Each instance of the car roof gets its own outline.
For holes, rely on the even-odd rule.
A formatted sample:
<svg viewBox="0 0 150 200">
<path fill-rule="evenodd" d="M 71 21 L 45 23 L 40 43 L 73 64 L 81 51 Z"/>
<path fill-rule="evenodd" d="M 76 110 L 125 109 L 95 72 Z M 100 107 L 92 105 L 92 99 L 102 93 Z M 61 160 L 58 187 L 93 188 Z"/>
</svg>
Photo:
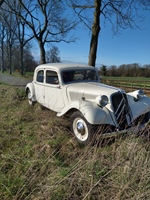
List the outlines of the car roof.
<svg viewBox="0 0 150 200">
<path fill-rule="evenodd" d="M 72 69 L 75 68 L 88 68 L 95 69 L 95 67 L 89 66 L 85 64 L 71 63 L 45 63 L 47 64 L 42 64 L 36 67 L 36 69 L 37 69 L 41 68 L 40 69 L 44 68 L 48 69 L 48 68 L 57 70 L 61 70 L 65 69 L 66 70 L 72 68 Z"/>
</svg>

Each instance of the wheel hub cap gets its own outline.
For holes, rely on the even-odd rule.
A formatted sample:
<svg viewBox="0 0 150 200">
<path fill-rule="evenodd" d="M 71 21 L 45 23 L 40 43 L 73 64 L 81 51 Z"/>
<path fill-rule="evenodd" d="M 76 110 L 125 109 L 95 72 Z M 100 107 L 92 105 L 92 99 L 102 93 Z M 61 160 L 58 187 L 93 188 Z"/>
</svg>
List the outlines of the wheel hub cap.
<svg viewBox="0 0 150 200">
<path fill-rule="evenodd" d="M 85 128 L 83 123 L 82 122 L 78 122 L 77 125 L 77 129 L 80 134 L 83 135 L 85 134 Z"/>
<path fill-rule="evenodd" d="M 28 99 L 31 100 L 32 99 L 31 94 L 30 92 L 28 95 Z"/>
</svg>

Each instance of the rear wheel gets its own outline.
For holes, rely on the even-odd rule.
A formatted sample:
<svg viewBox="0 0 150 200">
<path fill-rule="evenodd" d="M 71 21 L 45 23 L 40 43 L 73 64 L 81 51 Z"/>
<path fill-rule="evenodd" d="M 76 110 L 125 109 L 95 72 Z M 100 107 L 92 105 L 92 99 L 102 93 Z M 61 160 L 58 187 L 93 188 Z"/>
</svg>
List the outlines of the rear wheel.
<svg viewBox="0 0 150 200">
<path fill-rule="evenodd" d="M 30 89 L 28 89 L 27 94 L 29 105 L 33 106 L 35 102 L 32 100 L 32 95 Z"/>
<path fill-rule="evenodd" d="M 78 141 L 79 143 L 84 144 L 89 144 L 87 143 L 91 142 L 93 135 L 92 125 L 87 122 L 87 121 L 81 113 L 77 111 L 78 112 L 73 113 L 71 117 L 71 129 L 74 135 Z"/>
</svg>

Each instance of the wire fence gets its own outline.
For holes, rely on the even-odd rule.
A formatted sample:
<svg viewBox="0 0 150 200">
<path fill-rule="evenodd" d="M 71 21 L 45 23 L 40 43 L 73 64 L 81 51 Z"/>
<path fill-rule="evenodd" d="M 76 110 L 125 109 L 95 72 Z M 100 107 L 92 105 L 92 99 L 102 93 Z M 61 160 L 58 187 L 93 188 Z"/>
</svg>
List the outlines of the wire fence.
<svg viewBox="0 0 150 200">
<path fill-rule="evenodd" d="M 130 80 L 129 82 L 129 80 L 123 81 L 118 79 L 116 80 L 110 80 L 102 79 L 101 81 L 102 83 L 110 85 L 124 89 L 126 92 L 130 92 L 134 90 L 138 90 L 140 89 L 144 90 L 144 92 L 148 95 L 150 95 L 150 80 L 144 81 L 134 81 Z"/>
</svg>

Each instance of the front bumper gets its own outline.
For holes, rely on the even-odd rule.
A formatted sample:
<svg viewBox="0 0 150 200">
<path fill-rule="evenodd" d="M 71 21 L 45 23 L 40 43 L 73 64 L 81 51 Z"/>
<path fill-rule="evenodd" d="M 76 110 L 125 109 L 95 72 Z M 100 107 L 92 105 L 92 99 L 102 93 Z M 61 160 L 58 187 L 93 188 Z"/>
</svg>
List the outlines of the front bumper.
<svg viewBox="0 0 150 200">
<path fill-rule="evenodd" d="M 105 133 L 101 135 L 102 138 L 106 138 L 115 137 L 122 134 L 134 134 L 138 133 L 142 131 L 144 131 L 145 128 L 149 125 L 150 125 L 150 118 L 149 121 L 145 123 L 134 126 L 127 129 L 121 130 L 119 130 L 112 132 Z"/>
</svg>

